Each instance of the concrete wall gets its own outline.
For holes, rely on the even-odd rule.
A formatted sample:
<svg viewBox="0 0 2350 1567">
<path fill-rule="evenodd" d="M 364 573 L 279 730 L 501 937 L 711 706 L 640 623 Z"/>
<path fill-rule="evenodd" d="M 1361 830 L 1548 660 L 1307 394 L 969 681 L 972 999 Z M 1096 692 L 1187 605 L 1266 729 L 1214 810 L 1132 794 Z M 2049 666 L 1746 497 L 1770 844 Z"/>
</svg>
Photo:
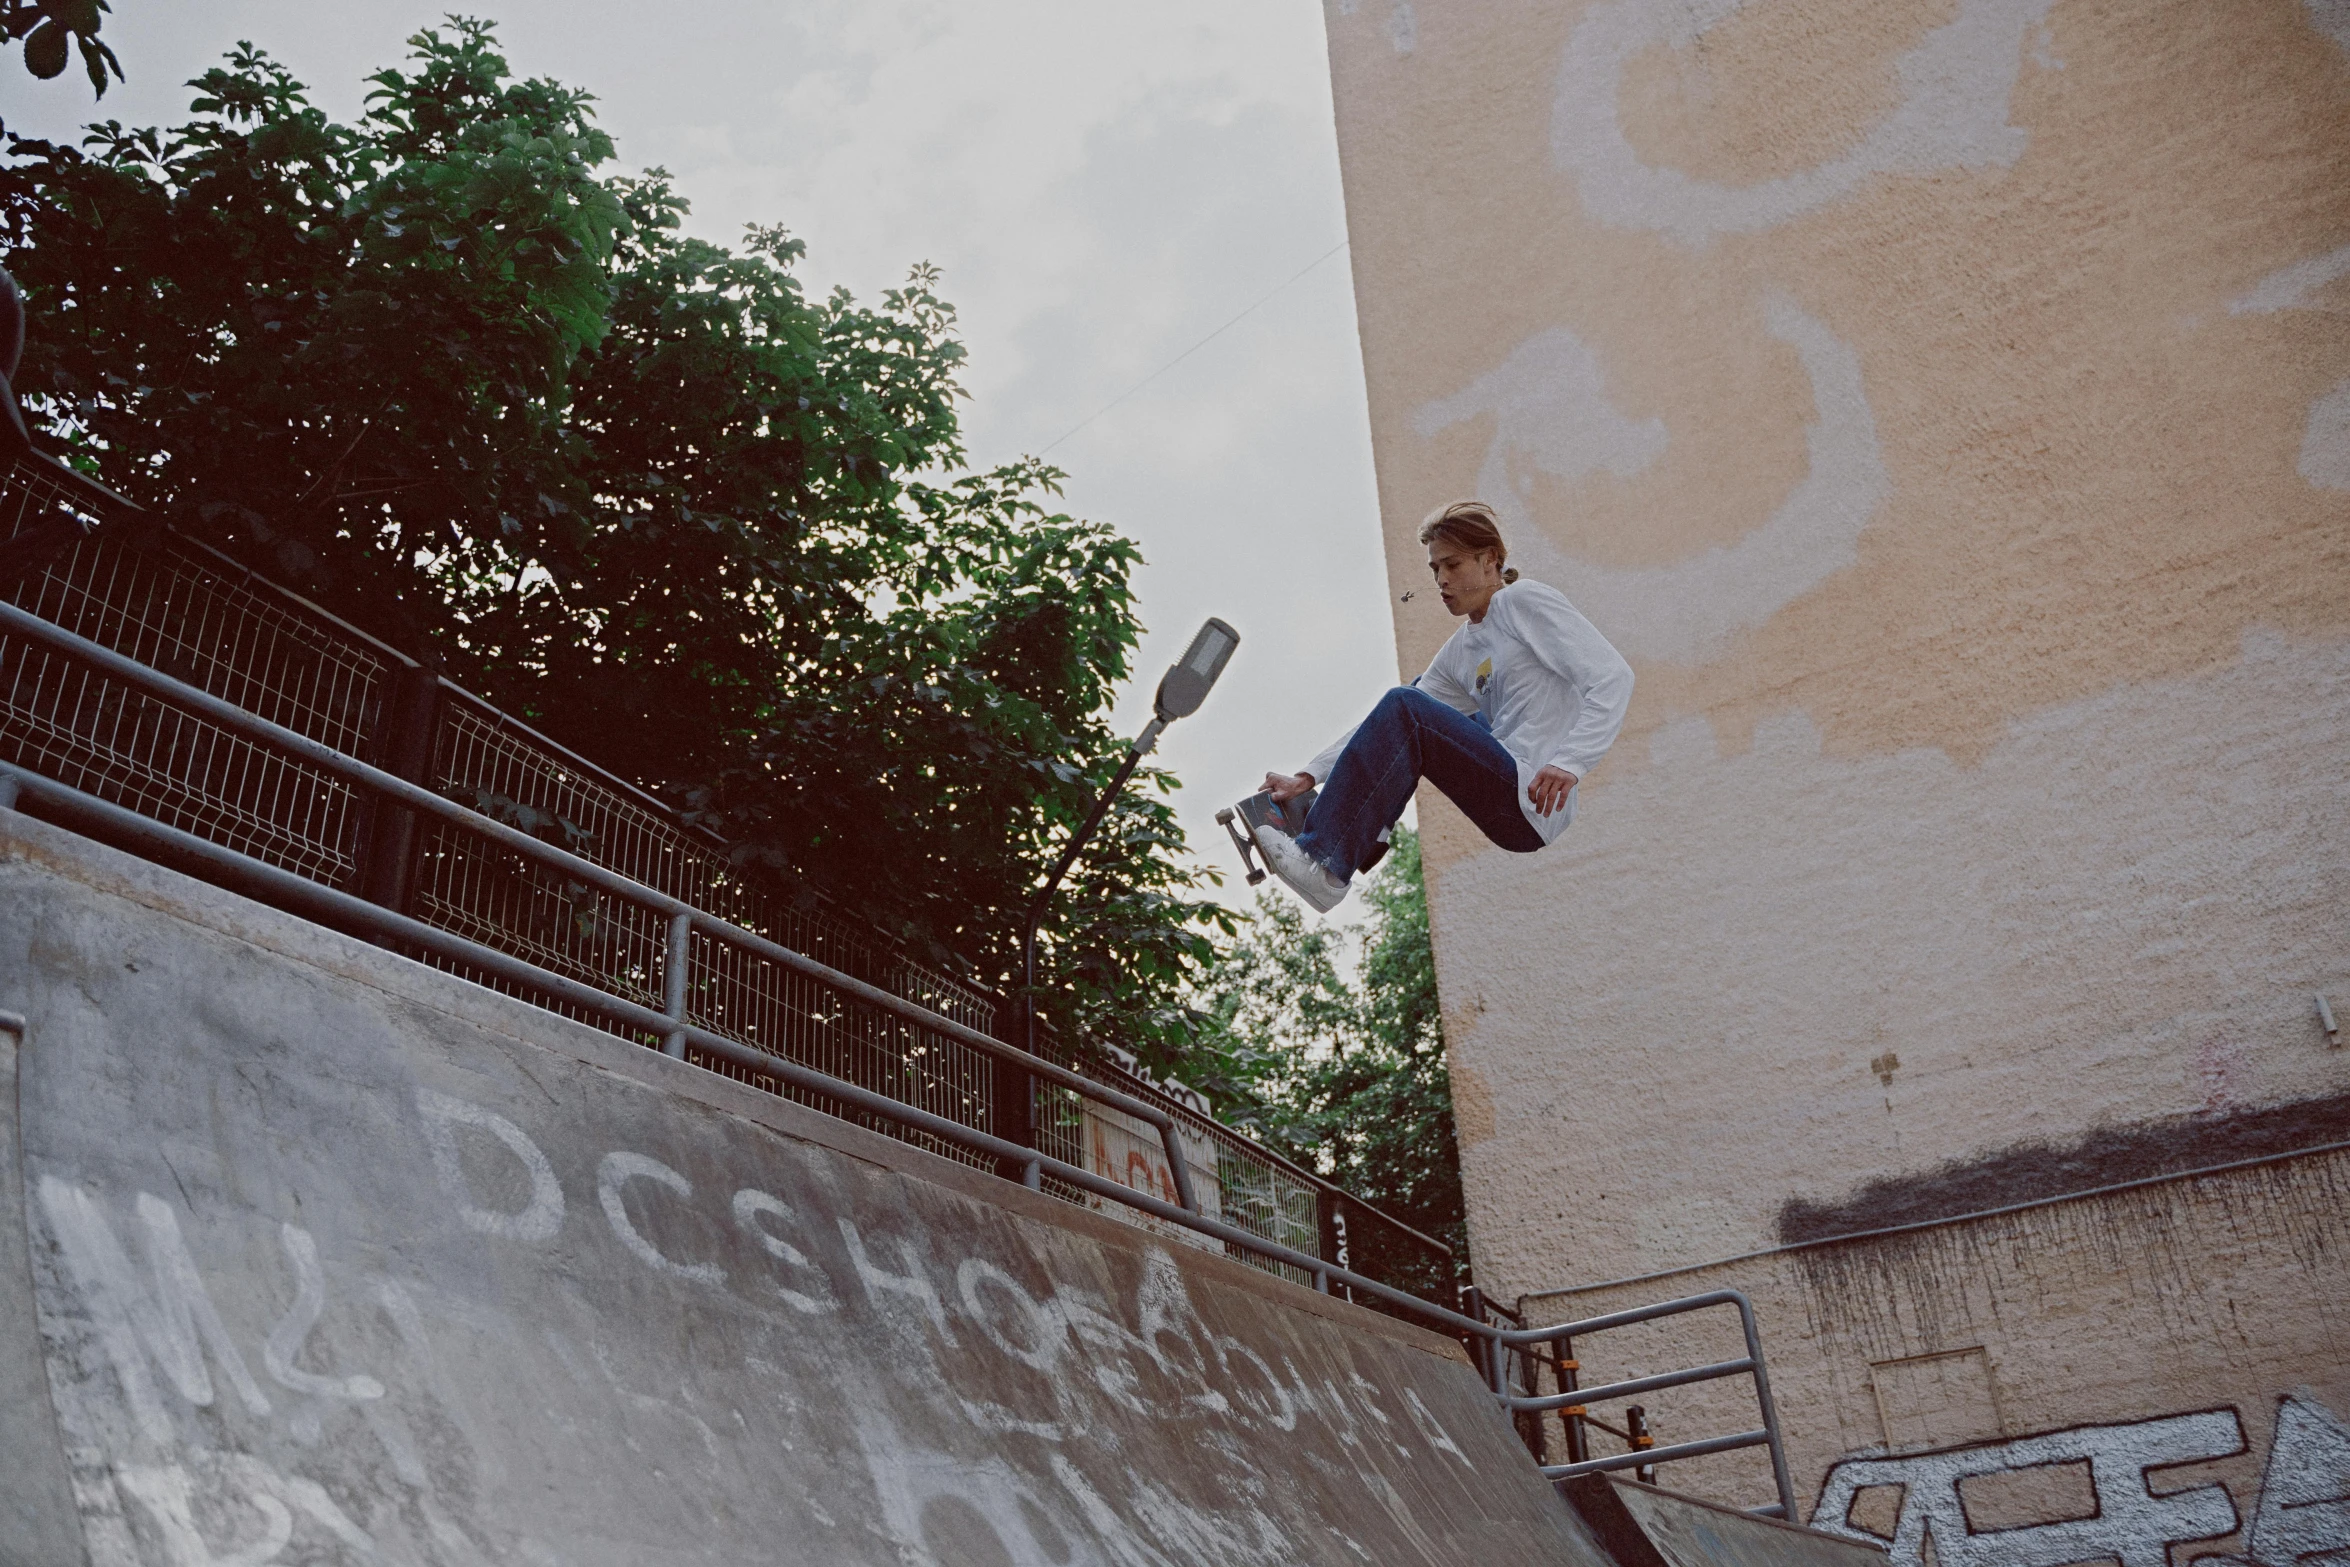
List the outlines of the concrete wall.
<svg viewBox="0 0 2350 1567">
<path fill-rule="evenodd" d="M 2195 1561 L 2275 1567 L 2339 1560 L 2350 1547 L 2350 1232 L 2350 1154 L 2336 1152 L 1866 1240 L 1833 1242 L 1606 1287 L 1539 1296 L 1526 1303 L 1546 1321 L 1586 1317 L 1668 1295 L 1736 1287 L 1755 1300 L 1809 1523 L 1887 1545 L 1896 1567 L 1948 1567 L 2010 1567 L 2107 1560 L 2143 1567 Z M 1587 1383 L 1737 1353 L 1731 1324 L 1691 1317 L 1577 1342 Z M 1749 1427 L 1754 1413 L 1743 1388 L 1724 1383 L 1649 1397 L 1660 1444 Z M 1739 1453 L 1666 1468 L 1662 1482 L 1747 1502 L 1769 1493 L 1759 1458 Z"/>
<path fill-rule="evenodd" d="M 1596 1545 L 1539 1477 L 1454 1344 L 852 1127 L 0 811 L 0 1006 L 26 1022 L 1 1034 L 0 1325 L 0 1563 L 20 1567 L 306 1563 L 870 1563 L 904 1567 L 1551 1561 L 1602 1567 Z"/>
<path fill-rule="evenodd" d="M 1560 846 L 1526 858 L 1494 851 L 1434 796 L 1421 801 L 1476 1259 L 1498 1296 L 1715 1259 L 1773 1243 L 1785 1204 L 1838 1205 L 1862 1185 L 2110 1126 L 2308 1101 L 2350 1090 L 2350 1055 L 2326 1049 L 2311 992 L 2350 998 L 2350 84 L 2350 21 L 2336 0 L 1335 0 L 1326 12 L 1401 668 L 1416 671 L 1453 624 L 1424 592 L 1415 525 L 1433 504 L 1476 493 L 1503 511 L 1519 566 L 1565 591 L 1630 655 L 1640 678 L 1631 720 Z"/>
</svg>

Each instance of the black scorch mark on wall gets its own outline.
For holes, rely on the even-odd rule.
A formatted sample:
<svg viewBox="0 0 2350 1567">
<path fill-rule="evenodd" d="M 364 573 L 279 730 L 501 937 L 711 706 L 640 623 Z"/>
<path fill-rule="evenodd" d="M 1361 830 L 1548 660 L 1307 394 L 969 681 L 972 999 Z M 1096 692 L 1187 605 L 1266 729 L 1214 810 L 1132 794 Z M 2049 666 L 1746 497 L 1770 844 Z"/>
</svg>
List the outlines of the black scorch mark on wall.
<svg viewBox="0 0 2350 1567">
<path fill-rule="evenodd" d="M 1839 1201 L 1819 1202 L 1792 1197 L 1780 1209 L 1775 1227 L 1780 1244 L 1811 1242 L 1902 1225 L 1956 1217 L 2120 1184 L 2350 1140 L 2350 1093 L 2263 1109 L 2190 1115 L 2093 1130 L 2069 1143 L 2025 1143 L 1976 1159 L 1950 1162 L 1922 1173 L 1873 1179 Z"/>
</svg>

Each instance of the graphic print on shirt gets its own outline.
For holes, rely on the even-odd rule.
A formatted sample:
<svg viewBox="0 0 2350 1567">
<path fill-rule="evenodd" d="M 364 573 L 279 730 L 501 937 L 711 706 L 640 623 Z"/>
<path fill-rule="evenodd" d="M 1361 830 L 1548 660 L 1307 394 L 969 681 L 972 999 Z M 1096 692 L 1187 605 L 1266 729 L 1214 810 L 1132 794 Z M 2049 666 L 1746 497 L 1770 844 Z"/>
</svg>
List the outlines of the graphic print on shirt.
<svg viewBox="0 0 2350 1567">
<path fill-rule="evenodd" d="M 1486 691 L 1493 669 L 1493 660 L 1488 656 L 1477 668 L 1474 689 L 1476 694 L 1482 697 Z"/>
</svg>

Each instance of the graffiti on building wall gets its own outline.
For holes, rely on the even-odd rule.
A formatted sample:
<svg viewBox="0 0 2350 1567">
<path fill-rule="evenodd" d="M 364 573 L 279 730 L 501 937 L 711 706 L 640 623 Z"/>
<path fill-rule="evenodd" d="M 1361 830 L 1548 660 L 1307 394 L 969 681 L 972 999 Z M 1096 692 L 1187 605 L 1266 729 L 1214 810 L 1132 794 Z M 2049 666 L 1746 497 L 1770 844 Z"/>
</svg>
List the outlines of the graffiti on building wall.
<svg viewBox="0 0 2350 1567">
<path fill-rule="evenodd" d="M 2327 308 L 2329 287 L 2350 276 L 2350 245 L 2279 268 L 2242 296 L 2230 302 L 2228 309 L 2233 315 L 2266 315 L 2281 312 Z M 2350 379 L 2344 379 L 2319 398 L 2310 408 L 2297 465 L 2299 473 L 2313 486 L 2350 492 Z"/>
<path fill-rule="evenodd" d="M 1501 514 L 1516 553 L 1536 575 L 1573 583 L 1577 600 L 1632 657 L 1702 661 L 1738 631 L 1761 624 L 1858 558 L 1858 540 L 1892 490 L 1856 350 L 1782 293 L 1761 302 L 1764 330 L 1794 351 L 1809 382 L 1817 418 L 1805 428 L 1807 474 L 1777 507 L 1735 543 L 1662 566 L 1631 567 L 1567 560 L 1534 523 L 1533 495 L 1540 474 L 1569 482 L 1603 469 L 1625 479 L 1649 469 L 1667 448 L 1668 432 L 1661 419 L 1632 420 L 1611 403 L 1596 353 L 1563 327 L 1536 333 L 1504 362 L 1452 396 L 1432 400 L 1417 411 L 1416 428 L 1423 437 L 1490 415 L 1492 432 L 1476 488 Z"/>
<path fill-rule="evenodd" d="M 1544 533 L 1538 488 L 1603 472 L 1623 480 L 1654 470 L 1670 442 L 1664 420 L 1611 401 L 1603 359 L 1572 321 L 1534 322 L 1508 355 L 1464 385 L 1415 409 L 1415 431 L 1424 440 L 1485 418 L 1493 421 L 1475 489 L 1498 508 L 1522 563 L 1539 577 L 1571 585 L 1575 599 L 1633 658 L 1702 663 L 1718 656 L 1728 637 L 1766 622 L 1858 558 L 1858 537 L 1882 512 L 1893 490 L 1856 349 L 1819 317 L 1831 302 L 1803 297 L 1790 279 L 1768 280 L 1754 301 L 1765 331 L 1799 355 L 1818 415 L 1805 431 L 1807 477 L 1735 542 L 1666 564 L 1630 568 L 1568 554 Z M 1657 234 L 1686 252 L 1703 253 L 1729 237 L 1774 232 L 1856 198 L 1885 178 L 2013 168 L 2031 141 L 2013 106 L 2028 72 L 2062 71 L 2049 23 L 2053 0 L 1955 0 L 1946 19 L 1888 61 L 1899 95 L 1835 157 L 1746 183 L 1725 183 L 1644 155 L 1626 125 L 1627 70 L 1660 49 L 1698 56 L 1710 36 L 1753 8 L 1755 0 L 1606 0 L 1585 10 L 1563 47 L 1552 102 L 1549 155 L 1586 216 L 1612 229 Z M 2308 407 L 2296 468 L 2314 487 L 2350 491 L 2350 380 L 2341 380 Z M 2228 308 L 2235 315 L 2327 307 L 2318 291 L 2350 272 L 2350 246 L 2287 266 Z M 2350 40 L 2350 0 L 2305 0 L 2309 21 L 2335 40 Z"/>
<path fill-rule="evenodd" d="M 1744 186 L 1724 185 L 1644 161 L 1623 129 L 1618 108 L 1623 74 L 1631 60 L 1659 44 L 1685 49 L 1747 7 L 1751 0 L 1699 0 L 1668 6 L 1618 0 L 1588 11 L 1566 45 L 1557 82 L 1552 130 L 1552 157 L 1577 183 L 1584 208 L 1605 223 L 1660 232 L 1693 249 L 1724 235 L 1768 230 L 1853 193 L 1874 175 L 2011 166 L 2026 147 L 2026 131 L 2010 123 L 2010 101 L 2029 48 L 2037 65 L 2054 65 L 2041 30 L 2053 0 L 1961 0 L 1951 21 L 1929 31 L 1895 66 L 1902 97 L 1896 107 L 1839 156 L 1809 168 Z"/>
<path fill-rule="evenodd" d="M 2312 1399 L 2288 1398 L 2282 1402 L 2244 1557 L 2259 1567 L 2288 1567 L 2341 1556 L 2350 1546 L 2350 1427 Z"/>
<path fill-rule="evenodd" d="M 2210 1567 L 2308 1567 L 2350 1551 L 2350 1427 L 2312 1397 L 2281 1399 L 2257 1499 L 2245 1510 L 2220 1482 L 2166 1484 L 2165 1471 L 2245 1453 L 2244 1423 L 2233 1407 L 2183 1413 L 2134 1422 L 2082 1426 L 2005 1441 L 1901 1456 L 1847 1459 L 1830 1468 L 1811 1521 L 1816 1528 L 1887 1547 L 1895 1567 L 1923 1567 L 1929 1557 L 1941 1567 L 2057 1567 L 2074 1562 L 2113 1560 L 2125 1567 L 2169 1567 L 2173 1547 L 2226 1539 L 2249 1526 L 2241 1555 L 2208 1554 Z M 2038 1517 L 2017 1509 L 2017 1496 L 2036 1496 Z"/>
</svg>

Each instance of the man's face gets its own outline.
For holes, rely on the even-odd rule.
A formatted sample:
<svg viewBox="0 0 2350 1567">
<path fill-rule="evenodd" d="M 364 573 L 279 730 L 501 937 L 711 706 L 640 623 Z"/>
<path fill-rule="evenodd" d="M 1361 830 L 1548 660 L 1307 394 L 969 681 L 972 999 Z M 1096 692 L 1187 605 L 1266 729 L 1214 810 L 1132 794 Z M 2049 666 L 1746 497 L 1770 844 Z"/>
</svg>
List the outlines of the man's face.
<svg viewBox="0 0 2350 1567">
<path fill-rule="evenodd" d="M 1502 584 L 1501 569 L 1491 550 L 1469 551 L 1441 536 L 1428 545 L 1428 561 L 1437 591 L 1449 612 L 1457 616 L 1480 617 L 1494 593 Z"/>
</svg>

